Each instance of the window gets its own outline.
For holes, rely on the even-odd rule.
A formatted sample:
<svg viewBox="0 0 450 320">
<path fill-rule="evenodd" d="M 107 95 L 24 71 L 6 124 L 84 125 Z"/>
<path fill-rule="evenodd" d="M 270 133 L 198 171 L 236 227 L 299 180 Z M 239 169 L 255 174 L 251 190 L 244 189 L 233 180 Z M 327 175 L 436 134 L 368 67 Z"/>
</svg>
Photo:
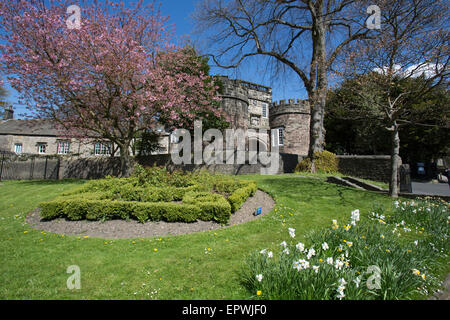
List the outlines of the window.
<svg viewBox="0 0 450 320">
<path fill-rule="evenodd" d="M 107 155 L 111 154 L 111 143 L 107 143 L 97 142 L 94 146 L 94 154 L 97 155 Z"/>
<path fill-rule="evenodd" d="M 283 146 L 284 144 L 284 130 L 283 128 L 279 128 L 278 131 L 278 145 Z"/>
<path fill-rule="evenodd" d="M 268 116 L 268 112 L 267 114 L 268 109 L 268 105 L 269 104 L 265 103 L 260 104 L 262 105 L 262 116 L 263 118 L 267 118 Z"/>
<path fill-rule="evenodd" d="M 21 154 L 23 149 L 23 145 L 21 143 L 19 144 L 15 144 L 14 148 L 14 152 L 17 154 Z"/>
<path fill-rule="evenodd" d="M 272 130 L 272 146 L 283 146 L 284 144 L 284 128 L 277 128 Z"/>
<path fill-rule="evenodd" d="M 46 143 L 38 143 L 37 147 L 38 149 L 38 153 L 40 154 L 44 154 L 46 153 L 46 149 L 47 145 Z"/>
<path fill-rule="evenodd" d="M 60 154 L 68 154 L 69 152 L 70 146 L 70 142 L 68 141 L 58 141 L 57 148 L 57 153 Z"/>
</svg>

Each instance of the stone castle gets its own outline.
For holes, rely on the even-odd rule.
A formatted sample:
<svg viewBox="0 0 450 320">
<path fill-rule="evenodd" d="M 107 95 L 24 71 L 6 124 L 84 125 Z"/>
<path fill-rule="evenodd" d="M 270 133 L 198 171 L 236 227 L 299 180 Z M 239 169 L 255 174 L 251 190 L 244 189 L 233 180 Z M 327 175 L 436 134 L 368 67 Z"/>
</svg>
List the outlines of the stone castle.
<svg viewBox="0 0 450 320">
<path fill-rule="evenodd" d="M 310 110 L 309 103 L 304 100 L 272 102 L 272 88 L 236 79 L 230 79 L 225 76 L 217 76 L 223 85 L 222 100 L 222 109 L 228 115 L 231 129 L 255 129 L 249 131 L 245 142 L 246 150 L 256 147 L 260 151 L 270 151 L 272 146 L 279 146 L 279 153 L 284 153 L 304 156 L 308 155 L 309 143 L 309 130 Z M 14 119 L 12 107 L 5 109 L 3 121 L 0 117 L 0 150 L 18 154 L 24 153 L 46 155 L 52 154 L 65 155 L 75 154 L 82 157 L 99 156 L 109 155 L 113 146 L 109 143 L 96 139 L 81 142 L 75 139 L 61 139 L 56 129 L 50 121 L 36 119 L 32 120 Z M 169 132 L 162 128 L 158 129 L 160 149 L 151 154 L 166 154 L 170 153 L 172 143 Z"/>
<path fill-rule="evenodd" d="M 249 135 L 246 142 L 247 150 L 251 139 L 257 139 L 259 151 L 270 150 L 272 146 L 278 146 L 281 153 L 295 154 L 305 156 L 308 154 L 309 147 L 310 107 L 308 101 L 304 100 L 296 100 L 290 99 L 286 102 L 284 99 L 279 102 L 272 102 L 272 89 L 269 87 L 236 79 L 230 79 L 226 76 L 216 76 L 223 83 L 222 104 L 222 109 L 230 117 L 231 128 L 235 129 L 239 128 L 246 129 L 265 129 L 268 133 L 257 133 L 253 135 Z M 270 130 L 275 130 L 270 134 Z"/>
</svg>

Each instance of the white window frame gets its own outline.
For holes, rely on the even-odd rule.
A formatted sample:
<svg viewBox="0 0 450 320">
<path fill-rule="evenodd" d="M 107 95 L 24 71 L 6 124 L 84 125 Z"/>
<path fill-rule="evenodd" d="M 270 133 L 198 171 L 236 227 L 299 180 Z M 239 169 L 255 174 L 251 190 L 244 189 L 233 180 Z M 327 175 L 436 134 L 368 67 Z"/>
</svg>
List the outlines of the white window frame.
<svg viewBox="0 0 450 320">
<path fill-rule="evenodd" d="M 262 102 L 261 105 L 261 110 L 262 118 L 268 118 L 268 115 L 269 107 L 268 103 Z M 265 113 L 264 111 L 265 109 Z"/>
<path fill-rule="evenodd" d="M 59 140 L 61 141 L 57 141 L 57 154 L 64 155 L 69 153 L 70 149 L 70 141 L 64 140 Z"/>
<path fill-rule="evenodd" d="M 21 143 L 15 143 L 14 148 L 14 152 L 17 154 L 22 154 L 23 152 L 23 144 Z M 20 150 L 18 150 L 19 148 L 20 146 Z"/>
<path fill-rule="evenodd" d="M 284 128 L 280 127 L 281 128 L 274 128 L 272 132 L 272 146 L 284 146 L 284 139 L 285 137 L 284 132 Z M 280 138 L 280 132 L 282 135 L 281 139 Z M 280 141 L 281 140 L 282 140 L 282 142 Z"/>
<path fill-rule="evenodd" d="M 38 154 L 46 154 L 47 150 L 47 144 L 45 143 L 39 143 L 37 144 Z"/>
<path fill-rule="evenodd" d="M 112 146 L 110 142 L 97 142 L 95 143 L 94 144 L 94 155 L 99 156 L 106 155 L 110 155 L 111 153 Z"/>
</svg>

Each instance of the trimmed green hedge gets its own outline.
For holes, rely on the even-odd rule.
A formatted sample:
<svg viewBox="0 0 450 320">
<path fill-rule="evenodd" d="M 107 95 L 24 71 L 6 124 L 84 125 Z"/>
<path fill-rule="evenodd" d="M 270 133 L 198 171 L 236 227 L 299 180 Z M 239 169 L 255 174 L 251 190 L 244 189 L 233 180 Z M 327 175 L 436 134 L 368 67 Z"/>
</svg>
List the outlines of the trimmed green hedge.
<svg viewBox="0 0 450 320">
<path fill-rule="evenodd" d="M 202 215 L 202 211 L 200 207 L 192 204 L 183 204 L 167 202 L 159 202 L 153 203 L 145 202 L 143 203 L 137 202 L 102 200 L 93 200 L 71 199 L 69 200 L 59 200 L 41 203 L 41 218 L 49 220 L 63 217 L 72 220 L 99 220 L 126 219 L 135 218 L 141 222 L 150 221 L 158 221 L 162 220 L 170 222 L 194 222 Z"/>
<path fill-rule="evenodd" d="M 163 169 L 153 168 L 151 169 L 141 169 L 138 177 L 124 178 L 117 178 L 109 177 L 99 180 L 92 180 L 80 187 L 64 193 L 59 197 L 52 201 L 41 203 L 41 217 L 48 220 L 61 217 L 71 220 L 83 220 L 137 219 L 142 222 L 149 221 L 173 221 L 192 222 L 198 220 L 209 221 L 213 220 L 224 224 L 230 220 L 231 214 L 240 208 L 247 198 L 255 193 L 257 184 L 253 181 L 240 181 L 233 177 L 221 175 L 214 175 L 204 172 L 195 175 L 191 173 L 184 176 L 180 173 L 166 173 Z M 163 183 L 163 186 L 149 184 L 162 178 L 159 184 Z M 182 200 L 182 203 L 173 202 Z"/>
<path fill-rule="evenodd" d="M 230 202 L 232 212 L 239 210 L 242 205 L 248 198 L 249 197 L 254 195 L 257 189 L 257 187 L 255 183 L 251 182 L 245 186 L 234 191 L 228 198 L 229 204 Z"/>
<path fill-rule="evenodd" d="M 200 220 L 208 221 L 215 220 L 220 223 L 227 223 L 231 216 L 231 206 L 223 195 L 206 192 L 191 192 L 184 195 L 183 199 L 183 203 L 189 204 L 193 204 L 201 208 L 202 213 L 199 217 Z"/>
</svg>

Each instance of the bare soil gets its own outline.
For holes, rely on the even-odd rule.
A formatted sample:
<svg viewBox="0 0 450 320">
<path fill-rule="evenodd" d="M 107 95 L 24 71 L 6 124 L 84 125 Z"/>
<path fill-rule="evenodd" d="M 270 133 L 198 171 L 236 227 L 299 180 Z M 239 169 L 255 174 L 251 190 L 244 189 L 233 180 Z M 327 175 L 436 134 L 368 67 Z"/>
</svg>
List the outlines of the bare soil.
<svg viewBox="0 0 450 320">
<path fill-rule="evenodd" d="M 270 212 L 274 208 L 275 202 L 267 193 L 257 190 L 254 196 L 249 198 L 242 206 L 239 210 L 232 214 L 229 224 L 224 226 L 212 221 L 199 221 L 191 223 L 175 222 L 164 222 L 164 221 L 140 223 L 134 220 L 112 220 L 103 222 L 82 220 L 80 221 L 70 221 L 63 218 L 47 221 L 41 220 L 39 208 L 35 209 L 27 216 L 26 220 L 29 225 L 35 229 L 61 234 L 94 237 L 109 239 L 126 238 L 141 238 L 159 236 L 187 234 L 192 233 L 218 229 L 240 224 L 257 219 Z M 258 207 L 262 207 L 262 213 L 257 216 L 253 215 Z"/>
</svg>

